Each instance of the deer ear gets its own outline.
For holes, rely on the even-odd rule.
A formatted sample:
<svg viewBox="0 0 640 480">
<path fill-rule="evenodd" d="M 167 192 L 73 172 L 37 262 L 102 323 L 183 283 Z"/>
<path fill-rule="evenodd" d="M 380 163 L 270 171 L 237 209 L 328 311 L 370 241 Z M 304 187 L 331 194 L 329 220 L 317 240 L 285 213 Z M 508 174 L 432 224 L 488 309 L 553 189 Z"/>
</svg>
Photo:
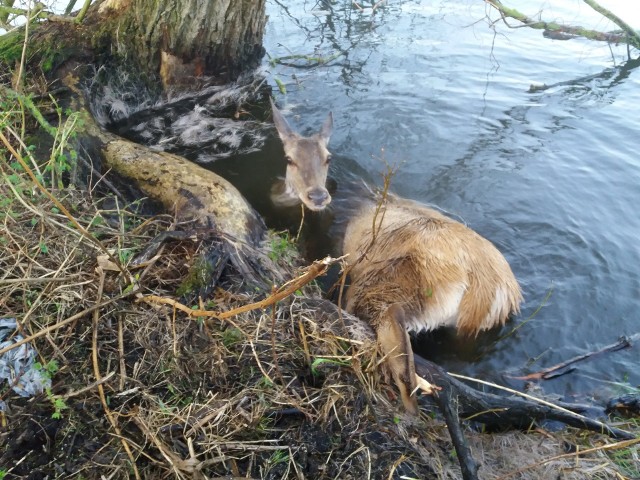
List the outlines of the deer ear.
<svg viewBox="0 0 640 480">
<path fill-rule="evenodd" d="M 295 134 L 284 117 L 278 109 L 272 99 L 270 98 L 271 105 L 272 109 L 272 115 L 274 123 L 280 137 L 283 142 Z"/>
<path fill-rule="evenodd" d="M 333 116 L 331 111 L 324 122 L 320 132 L 320 137 L 324 140 L 326 144 L 328 144 L 333 128 Z"/>
</svg>

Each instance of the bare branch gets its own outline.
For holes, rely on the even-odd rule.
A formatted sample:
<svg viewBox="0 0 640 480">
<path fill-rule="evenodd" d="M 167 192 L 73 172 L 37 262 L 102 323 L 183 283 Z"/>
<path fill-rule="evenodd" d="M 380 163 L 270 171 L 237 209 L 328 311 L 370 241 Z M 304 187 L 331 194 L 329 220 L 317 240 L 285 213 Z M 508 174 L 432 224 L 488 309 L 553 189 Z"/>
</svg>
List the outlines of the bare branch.
<svg viewBox="0 0 640 480">
<path fill-rule="evenodd" d="M 583 0 L 589 5 L 622 29 L 624 33 L 614 32 L 603 32 L 578 26 L 562 25 L 555 22 L 548 22 L 541 20 L 535 20 L 516 9 L 505 6 L 500 0 L 484 0 L 487 4 L 499 12 L 504 23 L 510 28 L 519 28 L 511 25 L 507 22 L 507 18 L 513 19 L 530 28 L 543 30 L 545 35 L 553 38 L 562 39 L 569 39 L 573 37 L 580 36 L 591 40 L 604 41 L 610 43 L 626 43 L 636 48 L 640 49 L 640 35 L 632 28 L 618 17 L 598 4 L 593 0 Z"/>
</svg>

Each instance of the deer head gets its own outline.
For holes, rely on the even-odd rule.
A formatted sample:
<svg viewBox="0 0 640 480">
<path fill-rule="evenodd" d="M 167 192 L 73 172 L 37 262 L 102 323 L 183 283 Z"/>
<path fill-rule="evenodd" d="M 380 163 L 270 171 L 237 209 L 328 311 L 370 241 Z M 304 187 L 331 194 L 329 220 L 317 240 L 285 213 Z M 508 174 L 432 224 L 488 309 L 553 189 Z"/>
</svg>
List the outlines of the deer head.
<svg viewBox="0 0 640 480">
<path fill-rule="evenodd" d="M 301 202 L 309 209 L 315 211 L 323 210 L 331 201 L 331 197 L 326 188 L 327 176 L 331 155 L 327 148 L 333 125 L 333 118 L 330 112 L 319 133 L 307 137 L 301 136 L 291 128 L 271 99 L 274 123 L 284 147 L 285 157 L 287 163 L 284 194 L 296 203 Z"/>
</svg>

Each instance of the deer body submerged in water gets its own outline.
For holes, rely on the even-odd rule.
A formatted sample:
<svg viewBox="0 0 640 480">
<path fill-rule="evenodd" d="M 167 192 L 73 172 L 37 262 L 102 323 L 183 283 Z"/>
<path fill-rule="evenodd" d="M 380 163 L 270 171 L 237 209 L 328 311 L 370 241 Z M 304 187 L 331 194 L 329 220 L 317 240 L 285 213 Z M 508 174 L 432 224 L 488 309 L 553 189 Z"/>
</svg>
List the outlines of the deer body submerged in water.
<svg viewBox="0 0 640 480">
<path fill-rule="evenodd" d="M 506 260 L 493 244 L 469 228 L 437 211 L 415 202 L 390 195 L 378 199 L 365 198 L 347 221 L 341 253 L 348 255 L 350 283 L 346 295 L 346 310 L 369 322 L 374 329 L 386 363 L 400 392 L 404 406 L 409 413 L 417 414 L 415 371 L 409 332 L 429 331 L 444 326 L 456 327 L 458 334 L 470 336 L 504 323 L 511 313 L 517 313 L 522 299 L 520 288 Z M 288 164 L 285 182 L 287 195 L 315 211 L 324 209 L 332 200 L 325 188 L 330 156 L 327 146 L 332 126 L 331 113 L 325 122 L 320 133 L 309 137 L 302 137 L 293 131 L 277 108 L 272 103 L 274 121 L 283 144 Z"/>
</svg>

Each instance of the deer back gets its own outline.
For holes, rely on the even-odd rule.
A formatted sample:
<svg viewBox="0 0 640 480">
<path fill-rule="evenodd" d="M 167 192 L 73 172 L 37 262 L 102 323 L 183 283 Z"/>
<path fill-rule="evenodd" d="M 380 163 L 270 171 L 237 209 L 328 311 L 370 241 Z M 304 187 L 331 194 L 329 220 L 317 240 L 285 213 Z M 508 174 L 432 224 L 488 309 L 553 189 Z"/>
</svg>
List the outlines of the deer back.
<svg viewBox="0 0 640 480">
<path fill-rule="evenodd" d="M 507 262 L 493 244 L 462 224 L 434 210 L 411 201 L 393 198 L 379 211 L 374 204 L 367 205 L 349 222 L 344 241 L 344 253 L 349 253 L 351 285 L 347 293 L 347 310 L 375 322 L 387 305 L 399 303 L 405 310 L 405 327 L 410 331 L 432 330 L 441 326 L 454 326 L 462 334 L 475 335 L 498 324 L 504 323 L 510 313 L 518 311 L 521 298 L 520 288 Z"/>
</svg>

